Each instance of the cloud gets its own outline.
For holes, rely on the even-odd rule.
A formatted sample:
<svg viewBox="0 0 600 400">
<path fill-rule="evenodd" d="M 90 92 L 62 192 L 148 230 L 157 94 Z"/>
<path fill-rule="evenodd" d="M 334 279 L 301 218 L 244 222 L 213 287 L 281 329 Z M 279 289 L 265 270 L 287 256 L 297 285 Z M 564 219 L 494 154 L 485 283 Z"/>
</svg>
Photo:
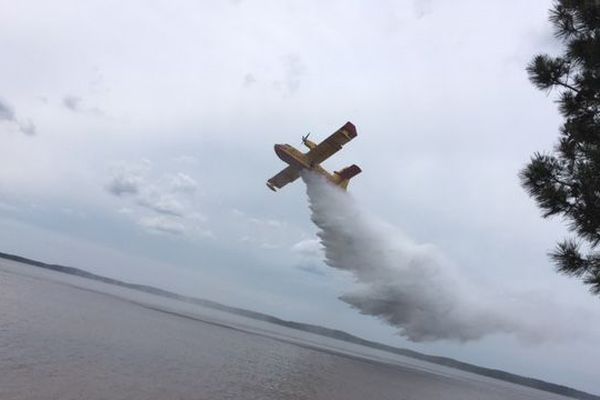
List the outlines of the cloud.
<svg viewBox="0 0 600 400">
<path fill-rule="evenodd" d="M 198 184 L 193 178 L 186 174 L 179 171 L 178 173 L 168 176 L 168 178 L 170 181 L 169 186 L 175 191 L 187 193 L 192 193 L 196 191 L 198 187 Z"/>
<path fill-rule="evenodd" d="M 134 194 L 138 193 L 139 189 L 139 182 L 135 176 L 120 175 L 113 177 L 107 186 L 107 190 L 116 196 L 120 196 L 128 194 Z"/>
<path fill-rule="evenodd" d="M 183 217 L 188 213 L 188 207 L 186 204 L 191 196 L 195 193 L 198 187 L 198 183 L 190 176 L 182 172 L 178 172 L 174 174 L 165 174 L 159 179 L 152 183 L 149 183 L 139 191 L 138 204 L 161 214 Z"/>
<path fill-rule="evenodd" d="M 14 126 L 18 130 L 23 133 L 27 135 L 34 135 L 36 132 L 36 128 L 34 123 L 29 119 L 18 119 L 12 107 L 7 103 L 0 98 L 0 121 L 4 121 Z"/>
<path fill-rule="evenodd" d="M 137 223 L 148 231 L 154 233 L 160 233 L 199 239 L 215 238 L 214 233 L 205 226 L 206 218 L 201 214 L 197 212 L 193 212 L 189 214 L 175 215 L 170 214 L 150 215 L 144 215 L 136 219 Z"/>
<path fill-rule="evenodd" d="M 323 247 L 318 239 L 305 239 L 295 244 L 291 248 L 292 252 L 299 254 L 305 257 L 317 259 L 323 259 Z"/>
<path fill-rule="evenodd" d="M 432 0 L 414 0 L 413 3 L 413 7 L 415 15 L 418 19 L 422 18 L 426 16 L 432 12 Z"/>
<path fill-rule="evenodd" d="M 82 97 L 71 95 L 67 95 L 63 97 L 62 102 L 63 106 L 74 113 L 87 114 L 93 115 L 99 117 L 104 117 L 105 113 L 97 107 L 92 107 L 86 106 L 84 101 Z"/>
<path fill-rule="evenodd" d="M 161 216 L 152 216 L 148 217 L 144 217 L 139 220 L 139 224 L 144 227 L 153 232 L 172 234 L 176 235 L 180 235 L 186 231 L 185 225 L 178 221 L 172 218 Z"/>
<path fill-rule="evenodd" d="M 325 271 L 321 268 L 318 266 L 314 264 L 306 263 L 308 264 L 299 264 L 296 268 L 307 273 L 319 276 L 325 276 L 327 275 Z"/>
<path fill-rule="evenodd" d="M 300 88 L 301 80 L 306 74 L 306 66 L 298 55 L 292 54 L 283 57 L 283 67 L 284 75 L 283 84 L 288 93 L 293 94 L 297 92 Z"/>
<path fill-rule="evenodd" d="M 109 193 L 117 197 L 130 197 L 139 212 L 144 212 L 141 218 L 137 217 L 136 208 L 126 207 L 127 212 L 122 214 L 127 215 L 149 230 L 179 235 L 183 233 L 187 233 L 204 237 L 213 237 L 212 232 L 204 227 L 207 218 L 196 207 L 196 193 L 199 185 L 197 181 L 187 174 L 180 172 L 163 174 L 159 176 L 153 176 L 151 163 L 147 159 L 139 162 L 127 163 L 123 162 L 115 164 L 110 168 L 110 178 L 105 188 Z M 147 215 L 149 210 L 154 215 Z"/>
<path fill-rule="evenodd" d="M 80 210 L 71 208 L 69 207 L 62 207 L 61 209 L 60 207 L 60 212 L 68 216 L 73 217 L 81 218 L 85 218 L 87 217 L 86 213 Z"/>
<path fill-rule="evenodd" d="M 188 155 L 181 155 L 176 157 L 172 160 L 177 163 L 185 165 L 194 166 L 198 164 L 199 162 L 198 158 L 194 156 Z"/>
<path fill-rule="evenodd" d="M 18 208 L 11 204 L 7 203 L 4 202 L 0 200 L 0 211 L 2 211 L 13 212 L 18 210 Z"/>
<path fill-rule="evenodd" d="M 188 218 L 197 222 L 205 222 L 207 221 L 207 217 L 203 214 L 199 212 L 195 211 L 197 212 L 193 212 L 188 215 Z"/>
<path fill-rule="evenodd" d="M 143 207 L 150 209 L 158 213 L 168 215 L 182 217 L 185 213 L 185 208 L 181 201 L 176 198 L 173 194 L 159 192 L 158 189 L 154 188 L 151 193 L 147 193 L 138 199 L 138 204 Z"/>
<path fill-rule="evenodd" d="M 268 219 L 264 219 L 256 218 L 250 217 L 249 221 L 258 226 L 279 229 L 277 228 L 281 228 L 286 224 L 278 220 L 266 218 Z"/>
<path fill-rule="evenodd" d="M 0 120 L 11 121 L 15 121 L 15 114 L 12 108 L 6 103 L 0 99 Z"/>
<path fill-rule="evenodd" d="M 116 196 L 134 195 L 139 193 L 144 182 L 143 176 L 148 170 L 150 166 L 148 161 L 147 160 L 137 163 L 121 163 L 114 165 L 110 168 L 111 177 L 105 188 L 111 193 Z"/>
<path fill-rule="evenodd" d="M 241 242 L 260 248 L 268 250 L 282 248 L 288 248 L 291 244 L 291 237 L 297 237 L 297 233 L 285 222 L 272 218 L 257 217 L 249 215 L 247 213 L 237 209 L 232 209 L 231 212 L 235 226 Z"/>
<path fill-rule="evenodd" d="M 76 96 L 68 95 L 64 97 L 62 102 L 65 107 L 70 110 L 74 112 L 78 112 L 82 111 L 81 107 L 82 101 L 81 97 Z"/>
<path fill-rule="evenodd" d="M 18 126 L 20 131 L 25 134 L 30 135 L 34 135 L 36 132 L 36 127 L 33 122 L 29 119 L 25 119 L 27 120 L 22 120 L 18 121 Z"/>
<path fill-rule="evenodd" d="M 294 253 L 299 255 L 302 258 L 296 266 L 300 270 L 314 275 L 323 276 L 328 275 L 322 262 L 324 255 L 323 246 L 318 238 L 311 238 L 309 239 L 304 239 L 294 244 L 290 249 Z"/>
<path fill-rule="evenodd" d="M 246 73 L 243 79 L 243 85 L 244 87 L 248 87 L 251 86 L 257 82 L 257 80 L 255 76 L 251 73 Z"/>
</svg>

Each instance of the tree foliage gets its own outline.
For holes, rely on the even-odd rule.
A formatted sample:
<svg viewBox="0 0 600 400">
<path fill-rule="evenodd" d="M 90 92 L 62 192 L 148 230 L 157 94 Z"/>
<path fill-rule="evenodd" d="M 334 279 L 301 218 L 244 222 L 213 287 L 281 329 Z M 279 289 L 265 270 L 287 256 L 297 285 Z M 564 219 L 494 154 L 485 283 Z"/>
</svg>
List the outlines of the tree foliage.
<svg viewBox="0 0 600 400">
<path fill-rule="evenodd" d="M 563 54 L 556 57 L 543 54 L 535 56 L 527 67 L 529 79 L 537 88 L 547 91 L 556 91 L 559 111 L 564 118 L 557 145 L 551 153 L 535 153 L 520 174 L 522 185 L 542 210 L 544 217 L 561 216 L 566 220 L 575 237 L 560 242 L 550 255 L 559 272 L 582 278 L 594 294 L 600 295 L 600 0 L 557 0 L 550 11 L 550 20 L 554 27 L 556 38 L 564 44 Z"/>
</svg>

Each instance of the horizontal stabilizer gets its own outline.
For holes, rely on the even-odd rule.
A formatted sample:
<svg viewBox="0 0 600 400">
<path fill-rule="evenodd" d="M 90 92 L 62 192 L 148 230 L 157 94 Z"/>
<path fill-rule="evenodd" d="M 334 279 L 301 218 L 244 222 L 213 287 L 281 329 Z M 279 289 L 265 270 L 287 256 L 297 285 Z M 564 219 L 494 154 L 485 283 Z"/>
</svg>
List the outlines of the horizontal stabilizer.
<svg viewBox="0 0 600 400">
<path fill-rule="evenodd" d="M 337 176 L 338 174 L 342 180 L 348 180 L 362 172 L 362 170 L 356 165 L 354 164 L 350 166 L 345 168 L 340 171 L 336 172 Z"/>
</svg>

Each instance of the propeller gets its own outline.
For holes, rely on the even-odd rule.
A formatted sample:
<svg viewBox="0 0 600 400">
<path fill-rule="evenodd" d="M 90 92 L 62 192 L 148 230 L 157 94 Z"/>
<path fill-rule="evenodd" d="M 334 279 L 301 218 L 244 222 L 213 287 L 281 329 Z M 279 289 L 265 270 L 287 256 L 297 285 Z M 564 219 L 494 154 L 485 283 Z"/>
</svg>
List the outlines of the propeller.
<svg viewBox="0 0 600 400">
<path fill-rule="evenodd" d="M 309 131 L 306 135 L 302 136 L 302 143 L 305 143 L 308 138 L 310 134 L 310 133 Z"/>
</svg>

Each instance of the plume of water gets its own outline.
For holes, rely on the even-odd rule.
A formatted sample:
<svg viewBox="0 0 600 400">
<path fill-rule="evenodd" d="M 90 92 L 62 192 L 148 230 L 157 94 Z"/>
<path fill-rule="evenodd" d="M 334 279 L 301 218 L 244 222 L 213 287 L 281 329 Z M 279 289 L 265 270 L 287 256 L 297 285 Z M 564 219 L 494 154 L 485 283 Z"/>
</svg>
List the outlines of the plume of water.
<svg viewBox="0 0 600 400">
<path fill-rule="evenodd" d="M 364 314 L 374 316 L 398 328 L 398 333 L 413 341 L 455 340 L 462 341 L 476 340 L 488 334 L 501 333 L 513 333 L 527 341 L 536 341 L 540 340 L 539 329 L 529 319 L 525 321 L 513 312 L 515 303 L 469 284 L 468 280 L 433 245 L 418 245 L 398 229 L 361 210 L 349 194 L 312 173 L 306 173 L 302 176 L 306 184 L 312 219 L 319 229 L 318 236 L 324 249 L 326 265 L 351 273 L 357 282 L 356 289 L 343 295 L 339 298 Z"/>
</svg>

